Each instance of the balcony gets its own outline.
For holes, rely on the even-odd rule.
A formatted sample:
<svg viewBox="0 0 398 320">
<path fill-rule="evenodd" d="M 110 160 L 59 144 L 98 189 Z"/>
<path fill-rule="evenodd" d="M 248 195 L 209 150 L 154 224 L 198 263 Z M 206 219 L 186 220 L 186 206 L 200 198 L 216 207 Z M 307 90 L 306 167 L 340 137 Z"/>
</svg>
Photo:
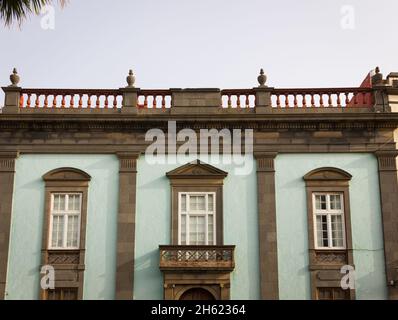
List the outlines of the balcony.
<svg viewBox="0 0 398 320">
<path fill-rule="evenodd" d="M 189 246 L 171 245 L 173 246 L 159 245 L 160 261 L 159 268 L 163 271 L 231 271 L 235 268 L 234 253 L 235 245 L 223 246 Z"/>
</svg>

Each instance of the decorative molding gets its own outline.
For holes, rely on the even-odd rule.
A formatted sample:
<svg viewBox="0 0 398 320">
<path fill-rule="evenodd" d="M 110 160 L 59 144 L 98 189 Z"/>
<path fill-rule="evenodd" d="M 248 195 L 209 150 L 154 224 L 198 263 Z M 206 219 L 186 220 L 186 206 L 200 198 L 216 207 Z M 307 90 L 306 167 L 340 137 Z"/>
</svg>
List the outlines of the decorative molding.
<svg viewBox="0 0 398 320">
<path fill-rule="evenodd" d="M 396 159 L 398 155 L 398 150 L 393 150 L 389 151 L 379 151 L 375 152 L 375 154 L 378 160 L 379 167 L 379 171 L 397 171 L 397 164 Z"/>
<path fill-rule="evenodd" d="M 189 163 L 171 171 L 166 173 L 166 175 L 170 180 L 179 179 L 219 179 L 223 180 L 228 174 L 228 173 L 208 164 L 205 163 L 198 160 Z"/>
<path fill-rule="evenodd" d="M 337 168 L 329 167 L 325 167 L 321 168 L 318 168 L 307 173 L 303 178 L 306 181 L 341 181 L 339 180 L 347 181 L 351 180 L 352 176 L 352 175 L 343 170 Z"/>
<path fill-rule="evenodd" d="M 255 151 L 254 156 L 257 161 L 257 171 L 260 172 L 273 172 L 275 171 L 274 164 L 274 159 L 276 158 L 277 154 L 278 153 L 272 152 L 256 152 Z"/>
<path fill-rule="evenodd" d="M 316 264 L 326 265 L 330 264 L 335 265 L 335 264 L 342 265 L 346 263 L 347 261 L 347 254 L 345 251 L 339 252 L 320 251 L 316 251 L 315 256 L 315 260 Z"/>
<path fill-rule="evenodd" d="M 19 152 L 0 152 L 0 172 L 15 172 L 15 162 L 19 155 Z"/>
<path fill-rule="evenodd" d="M 51 171 L 47 173 L 42 177 L 44 181 L 48 182 L 53 181 L 90 181 L 92 177 L 83 171 L 75 168 L 66 167 L 62 167 L 64 168 L 58 168 Z"/>
<path fill-rule="evenodd" d="M 78 251 L 65 252 L 49 251 L 48 254 L 48 264 L 52 265 L 67 264 L 75 264 L 75 265 L 79 264 L 80 256 L 80 252 Z"/>
<path fill-rule="evenodd" d="M 117 155 L 119 159 L 119 172 L 137 172 L 137 160 L 140 154 L 136 153 L 122 152 L 118 152 Z"/>
<path fill-rule="evenodd" d="M 344 130 L 354 130 L 396 129 L 398 125 L 398 117 L 392 113 L 387 115 L 371 113 L 325 113 L 321 112 L 311 113 L 287 113 L 262 115 L 242 112 L 238 114 L 224 113 L 217 114 L 217 119 L 208 115 L 197 115 L 195 121 L 185 115 L 173 116 L 177 122 L 177 130 L 188 127 L 192 129 L 213 128 L 218 129 L 227 128 L 265 130 Z M 106 130 L 125 131 L 147 130 L 153 128 L 167 129 L 167 120 L 171 116 L 163 111 L 158 114 L 157 110 L 150 114 L 137 115 L 121 114 L 117 112 L 103 113 L 95 113 L 95 110 L 87 110 L 91 113 L 72 114 L 68 113 L 40 114 L 32 115 L 28 113 L 15 115 L 0 114 L 0 130 L 13 130 L 22 129 L 32 131 L 39 130 L 43 132 L 74 130 L 102 131 Z"/>
</svg>

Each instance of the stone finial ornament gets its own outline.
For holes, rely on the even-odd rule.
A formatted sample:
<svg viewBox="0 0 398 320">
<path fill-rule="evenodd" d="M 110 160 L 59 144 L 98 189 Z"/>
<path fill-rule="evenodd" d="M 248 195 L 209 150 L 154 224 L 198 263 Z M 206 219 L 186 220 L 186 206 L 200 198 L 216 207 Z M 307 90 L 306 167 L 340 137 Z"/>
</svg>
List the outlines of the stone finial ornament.
<svg viewBox="0 0 398 320">
<path fill-rule="evenodd" d="M 384 83 L 383 82 L 383 75 L 380 71 L 380 68 L 377 66 L 374 71 L 375 73 L 372 77 L 372 85 L 376 85 Z"/>
<path fill-rule="evenodd" d="M 266 87 L 265 82 L 266 84 L 267 78 L 267 76 L 265 74 L 263 69 L 261 67 L 260 72 L 260 74 L 257 79 L 259 84 L 259 87 Z"/>
<path fill-rule="evenodd" d="M 14 67 L 13 72 L 10 76 L 11 85 L 9 86 L 17 87 L 20 80 L 20 78 L 17 72 L 17 69 L 15 68 Z"/>
<path fill-rule="evenodd" d="M 133 70 L 130 69 L 129 72 L 129 74 L 126 78 L 126 79 L 128 86 L 126 87 L 130 87 L 133 88 L 134 86 L 135 81 L 135 77 L 133 73 Z"/>
</svg>

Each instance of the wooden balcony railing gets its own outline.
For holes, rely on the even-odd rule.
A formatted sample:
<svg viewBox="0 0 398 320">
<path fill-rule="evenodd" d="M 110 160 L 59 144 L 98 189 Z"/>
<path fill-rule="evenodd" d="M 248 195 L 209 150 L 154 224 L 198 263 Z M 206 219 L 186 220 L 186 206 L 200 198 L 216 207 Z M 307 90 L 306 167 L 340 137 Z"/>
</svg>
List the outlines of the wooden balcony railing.
<svg viewBox="0 0 398 320">
<path fill-rule="evenodd" d="M 168 246 L 163 245 L 159 246 L 160 260 L 160 270 L 190 270 L 194 271 L 207 270 L 232 271 L 235 265 L 234 256 L 234 252 L 235 246 L 178 246 L 180 245 Z"/>
</svg>

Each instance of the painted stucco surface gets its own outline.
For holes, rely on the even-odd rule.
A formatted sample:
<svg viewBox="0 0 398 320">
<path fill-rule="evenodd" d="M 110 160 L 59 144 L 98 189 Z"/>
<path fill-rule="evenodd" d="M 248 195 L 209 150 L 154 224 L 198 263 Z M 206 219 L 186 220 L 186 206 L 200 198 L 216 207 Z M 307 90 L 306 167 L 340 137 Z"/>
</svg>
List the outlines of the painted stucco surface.
<svg viewBox="0 0 398 320">
<path fill-rule="evenodd" d="M 40 267 L 44 206 L 44 183 L 41 177 L 49 171 L 61 167 L 73 167 L 84 171 L 92 177 L 89 186 L 86 243 L 86 265 L 84 289 L 84 299 L 114 299 L 114 292 L 116 260 L 116 238 L 118 194 L 118 160 L 116 156 L 110 155 L 21 155 L 16 163 L 15 193 L 14 191 L 11 237 L 6 291 L 8 299 L 37 299 L 39 295 Z"/>
<path fill-rule="evenodd" d="M 118 195 L 118 158 L 110 155 L 22 155 L 17 161 L 7 284 L 7 299 L 38 299 L 40 256 L 44 207 L 44 184 L 41 177 L 48 171 L 61 167 L 75 167 L 91 175 L 88 204 L 86 267 L 84 291 L 84 299 L 114 299 L 116 230 Z M 276 159 L 276 190 L 280 299 L 310 299 L 310 286 L 308 268 L 308 251 L 305 184 L 302 177 L 313 169 L 326 166 L 337 167 L 350 173 L 353 177 L 350 183 L 350 195 L 354 258 L 357 275 L 357 299 L 387 299 L 384 271 L 383 248 L 376 158 L 369 154 L 329 154 L 293 155 L 278 155 Z M 134 295 L 136 299 L 162 299 L 162 275 L 158 267 L 158 245 L 170 243 L 171 206 L 169 179 L 164 175 L 182 164 L 150 165 L 142 155 L 138 161 L 137 187 L 136 252 Z M 235 175 L 233 164 L 225 164 L 206 159 L 208 163 L 230 173 L 224 182 L 224 244 L 236 244 L 236 267 L 231 276 L 231 299 L 259 299 L 258 236 L 256 180 L 255 165 L 249 175 Z"/>
<path fill-rule="evenodd" d="M 276 193 L 279 282 L 280 299 L 310 299 L 310 281 L 308 269 L 308 239 L 306 193 L 303 176 L 311 170 L 322 167 L 335 167 L 346 171 L 354 177 L 350 182 L 350 197 L 354 260 L 356 271 L 356 299 L 387 299 L 384 263 L 383 242 L 377 164 L 376 158 L 370 154 L 285 154 L 277 156 L 275 165 L 276 169 Z"/>
<path fill-rule="evenodd" d="M 143 156 L 138 160 L 137 189 L 136 248 L 134 295 L 136 299 L 163 299 L 162 275 L 159 269 L 159 254 L 158 245 L 163 244 L 170 244 L 171 204 L 170 185 L 165 173 L 183 165 L 181 164 L 166 164 L 150 165 Z M 257 218 L 256 172 L 253 157 L 249 160 L 253 166 L 253 170 L 247 175 L 235 175 L 234 165 L 220 163 L 211 158 L 203 161 L 229 173 L 224 182 L 223 196 L 224 226 L 224 244 L 236 245 L 236 267 L 231 276 L 231 299 L 259 299 L 258 225 Z"/>
</svg>

